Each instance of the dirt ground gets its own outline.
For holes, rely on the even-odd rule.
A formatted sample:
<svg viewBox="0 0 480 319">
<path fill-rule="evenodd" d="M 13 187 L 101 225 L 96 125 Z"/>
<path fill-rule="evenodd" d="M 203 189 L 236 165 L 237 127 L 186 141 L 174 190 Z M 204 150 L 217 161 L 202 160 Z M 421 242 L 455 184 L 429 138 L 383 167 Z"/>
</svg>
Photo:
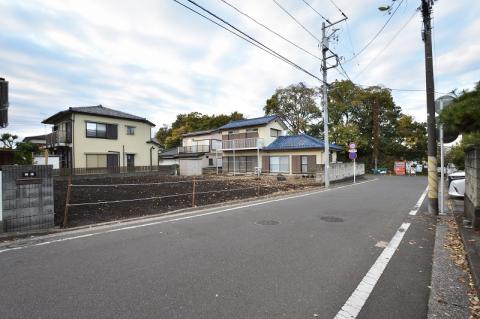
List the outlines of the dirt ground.
<svg viewBox="0 0 480 319">
<path fill-rule="evenodd" d="M 68 226 L 73 227 L 167 212 L 184 208 L 192 207 L 193 178 L 189 177 L 153 175 L 155 176 L 92 178 L 77 179 L 72 182 L 73 186 L 71 192 L 70 202 L 73 206 L 69 208 Z M 203 177 L 195 178 L 195 206 L 199 206 L 267 195 L 280 192 L 285 192 L 310 188 L 318 185 L 312 179 L 307 180 L 299 179 L 288 181 L 278 181 L 273 177 L 264 177 L 257 179 L 250 177 Z M 67 185 L 67 181 L 56 180 L 54 184 L 55 192 L 55 222 L 58 226 L 63 224 Z M 171 197 L 144 199 L 154 197 L 171 196 L 176 195 Z M 96 203 L 92 204 L 75 206 L 75 204 L 84 204 L 86 203 Z M 114 203 L 109 201 L 132 200 Z M 119 184 L 144 184 L 142 185 L 117 185 Z M 151 185 L 147 183 L 160 183 Z"/>
</svg>

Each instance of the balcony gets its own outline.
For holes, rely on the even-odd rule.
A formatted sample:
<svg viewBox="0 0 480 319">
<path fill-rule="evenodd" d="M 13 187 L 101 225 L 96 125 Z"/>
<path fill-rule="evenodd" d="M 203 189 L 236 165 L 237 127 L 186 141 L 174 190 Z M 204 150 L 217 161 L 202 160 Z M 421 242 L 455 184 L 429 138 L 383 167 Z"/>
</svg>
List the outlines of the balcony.
<svg viewBox="0 0 480 319">
<path fill-rule="evenodd" d="M 46 141 L 47 147 L 64 146 L 69 143 L 71 143 L 71 132 L 70 134 L 65 131 L 61 130 L 57 131 L 55 131 L 51 133 L 46 136 Z"/>
<path fill-rule="evenodd" d="M 210 145 L 195 145 L 191 146 L 183 146 L 178 148 L 178 153 L 185 153 L 189 154 L 194 153 L 206 153 L 210 152 Z"/>
<path fill-rule="evenodd" d="M 252 149 L 261 148 L 264 146 L 264 142 L 263 138 L 244 138 L 246 139 L 242 139 L 224 140 L 222 142 L 222 150 L 231 150 Z"/>
</svg>

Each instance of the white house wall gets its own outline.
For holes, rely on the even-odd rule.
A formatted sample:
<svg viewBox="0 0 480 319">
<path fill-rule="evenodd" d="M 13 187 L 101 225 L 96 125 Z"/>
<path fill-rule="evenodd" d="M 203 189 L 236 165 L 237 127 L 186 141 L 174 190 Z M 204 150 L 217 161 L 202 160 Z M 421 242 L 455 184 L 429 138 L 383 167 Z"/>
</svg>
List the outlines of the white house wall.
<svg viewBox="0 0 480 319">
<path fill-rule="evenodd" d="M 104 117 L 74 113 L 72 116 L 74 120 L 73 138 L 74 152 L 74 164 L 76 168 L 86 168 L 86 154 L 100 154 L 115 153 L 119 154 L 120 166 L 127 166 L 126 154 L 135 154 L 135 166 L 145 166 L 156 165 L 158 162 L 158 146 L 146 142 L 151 140 L 151 126 L 146 123 L 122 119 Z M 117 140 L 100 138 L 86 138 L 86 122 L 94 122 L 110 124 L 116 124 L 118 127 L 118 136 Z M 131 126 L 135 127 L 135 135 L 127 135 L 127 126 Z M 151 151 L 152 157 L 152 162 L 150 162 L 150 148 L 153 147 Z M 122 160 L 122 154 L 124 155 Z"/>
</svg>

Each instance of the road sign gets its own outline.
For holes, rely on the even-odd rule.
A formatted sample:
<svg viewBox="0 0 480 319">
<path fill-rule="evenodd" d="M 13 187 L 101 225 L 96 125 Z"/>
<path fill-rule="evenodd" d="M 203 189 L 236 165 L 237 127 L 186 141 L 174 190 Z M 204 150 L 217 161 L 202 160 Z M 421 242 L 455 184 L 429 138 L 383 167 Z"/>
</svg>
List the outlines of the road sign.
<svg viewBox="0 0 480 319">
<path fill-rule="evenodd" d="M 349 149 L 348 152 L 351 153 L 356 153 L 357 151 L 357 149 L 353 148 L 355 149 Z"/>
<path fill-rule="evenodd" d="M 353 160 L 357 158 L 357 153 L 355 152 L 350 152 L 349 155 L 349 159 Z"/>
<path fill-rule="evenodd" d="M 443 108 L 444 108 L 450 104 L 454 101 L 454 97 L 450 95 L 445 95 L 440 97 L 435 100 L 435 113 L 440 114 Z"/>
<path fill-rule="evenodd" d="M 349 146 L 350 149 L 356 149 L 356 144 L 354 143 L 350 143 Z"/>
</svg>

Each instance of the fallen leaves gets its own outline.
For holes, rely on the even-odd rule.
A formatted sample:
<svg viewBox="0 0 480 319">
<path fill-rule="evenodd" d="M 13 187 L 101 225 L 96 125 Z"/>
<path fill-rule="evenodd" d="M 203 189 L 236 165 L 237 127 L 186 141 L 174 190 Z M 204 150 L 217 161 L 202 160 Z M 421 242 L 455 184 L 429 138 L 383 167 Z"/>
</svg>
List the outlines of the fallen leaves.
<svg viewBox="0 0 480 319">
<path fill-rule="evenodd" d="M 449 228 L 448 232 L 446 237 L 444 246 L 448 250 L 450 254 L 450 258 L 453 260 L 454 264 L 461 268 L 465 274 L 465 278 L 460 278 L 460 281 L 468 281 L 468 294 L 469 298 L 471 315 L 470 318 L 475 319 L 480 318 L 480 302 L 470 270 L 464 247 L 459 231 L 458 226 L 456 222 L 452 216 L 450 216 L 447 221 Z"/>
</svg>

